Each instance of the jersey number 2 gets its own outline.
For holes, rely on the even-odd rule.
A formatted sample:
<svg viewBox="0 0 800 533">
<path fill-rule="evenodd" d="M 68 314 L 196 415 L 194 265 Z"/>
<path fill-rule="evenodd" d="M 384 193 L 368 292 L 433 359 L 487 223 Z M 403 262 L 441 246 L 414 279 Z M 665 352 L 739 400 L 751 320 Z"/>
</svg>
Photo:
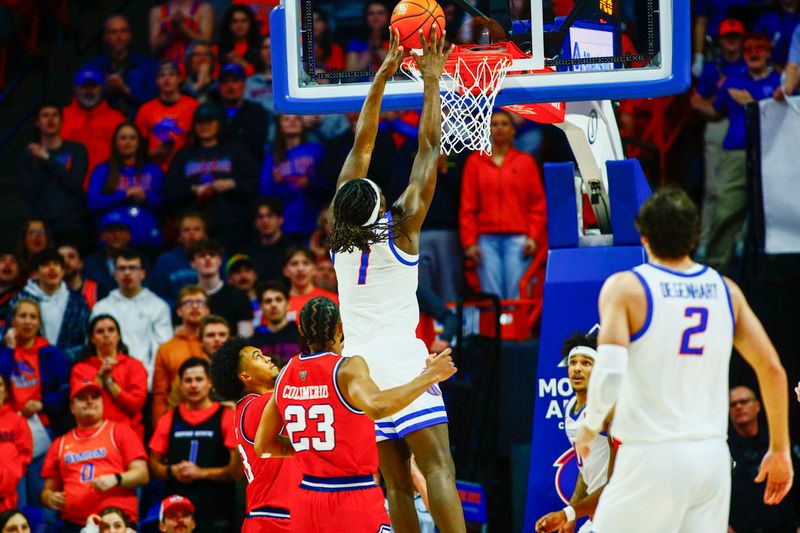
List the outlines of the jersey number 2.
<svg viewBox="0 0 800 533">
<path fill-rule="evenodd" d="M 312 405 L 307 411 L 303 406 L 297 405 L 287 406 L 284 413 L 287 421 L 286 428 L 296 452 L 306 451 L 312 448 L 317 451 L 329 451 L 335 448 L 335 435 L 333 427 L 334 419 L 334 412 L 332 406 L 325 404 Z M 308 421 L 316 421 L 316 432 L 321 436 L 300 436 L 299 434 L 307 431 Z"/>
<path fill-rule="evenodd" d="M 684 312 L 685 317 L 693 317 L 699 314 L 699 322 L 695 325 L 686 328 L 683 333 L 681 343 L 680 355 L 691 356 L 702 356 L 704 351 L 704 346 L 692 346 L 692 336 L 700 334 L 706 331 L 708 323 L 708 309 L 704 307 L 687 307 Z"/>
</svg>

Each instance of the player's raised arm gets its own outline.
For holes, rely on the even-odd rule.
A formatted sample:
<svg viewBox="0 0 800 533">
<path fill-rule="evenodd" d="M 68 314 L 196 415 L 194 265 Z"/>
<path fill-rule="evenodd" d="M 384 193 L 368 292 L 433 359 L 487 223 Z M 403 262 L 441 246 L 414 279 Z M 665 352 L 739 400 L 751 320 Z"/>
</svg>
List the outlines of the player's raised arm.
<svg viewBox="0 0 800 533">
<path fill-rule="evenodd" d="M 259 456 L 267 458 L 272 457 L 288 457 L 294 455 L 294 450 L 290 442 L 280 437 L 279 435 L 284 423 L 273 395 L 267 403 L 264 409 L 254 442 L 254 447 L 255 451 Z"/>
<path fill-rule="evenodd" d="M 373 81 L 363 105 L 357 122 L 354 143 L 342 167 L 336 186 L 337 191 L 346 182 L 354 179 L 366 177 L 369 167 L 377 133 L 381 103 L 387 81 L 394 75 L 398 68 L 403 55 L 403 47 L 399 45 L 399 34 L 396 29 L 390 31 L 390 46 L 386 56 Z"/>
<path fill-rule="evenodd" d="M 423 55 L 412 54 L 422 75 L 424 84 L 423 97 L 423 106 L 420 119 L 418 138 L 418 150 L 413 163 L 408 186 L 397 202 L 408 217 L 403 225 L 407 233 L 418 233 L 432 201 L 436 185 L 437 167 L 441 142 L 441 101 L 439 81 L 447 59 L 452 51 L 452 47 L 445 50 L 445 32 L 433 25 L 430 32 L 430 41 L 426 40 L 424 33 L 420 30 L 420 39 L 422 43 Z"/>
<path fill-rule="evenodd" d="M 364 359 L 358 356 L 348 357 L 341 366 L 337 379 L 339 387 L 348 403 L 361 410 L 372 420 L 379 420 L 396 413 L 410 404 L 430 387 L 442 381 L 449 379 L 457 370 L 450 355 L 452 351 L 448 348 L 442 352 L 429 358 L 425 371 L 404 385 L 381 391 L 370 377 L 368 367 Z"/>
<path fill-rule="evenodd" d="M 762 462 L 756 482 L 766 481 L 764 504 L 776 505 L 784 498 L 792 486 L 793 474 L 788 429 L 788 381 L 776 350 L 771 342 L 759 320 L 750 307 L 738 286 L 726 277 L 725 281 L 729 288 L 735 316 L 734 346 L 755 371 L 763 398 L 766 412 L 769 432 L 769 449 Z"/>
</svg>

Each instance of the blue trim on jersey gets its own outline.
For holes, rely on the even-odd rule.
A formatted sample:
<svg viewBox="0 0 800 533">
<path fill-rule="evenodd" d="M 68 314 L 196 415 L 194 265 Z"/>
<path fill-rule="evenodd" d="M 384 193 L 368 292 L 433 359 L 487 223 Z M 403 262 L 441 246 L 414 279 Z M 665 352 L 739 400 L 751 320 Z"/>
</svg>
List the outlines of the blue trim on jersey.
<svg viewBox="0 0 800 533">
<path fill-rule="evenodd" d="M 360 260 L 360 264 L 358 280 L 357 285 L 363 285 L 366 283 L 368 266 L 369 264 L 369 252 L 362 252 Z"/>
<path fill-rule="evenodd" d="M 444 417 L 440 417 L 423 421 L 408 427 L 402 430 L 398 431 L 399 438 L 402 438 L 411 433 L 430 426 L 441 424 L 448 424 L 448 419 L 445 415 Z"/>
<path fill-rule="evenodd" d="M 392 216 L 391 211 L 387 211 L 386 216 L 389 227 L 389 234 L 388 243 L 391 251 L 398 261 L 403 264 L 407 266 L 416 266 L 419 262 L 419 258 L 415 261 L 410 261 L 406 259 L 401 256 L 396 248 L 394 243 L 394 239 L 393 230 L 391 229 L 392 221 Z"/>
<path fill-rule="evenodd" d="M 352 406 L 346 401 L 341 392 L 338 385 L 338 373 L 341 365 L 345 359 L 342 357 L 335 365 L 333 371 L 333 385 L 337 395 L 342 405 L 350 411 L 356 414 L 362 415 L 364 412 Z"/>
<path fill-rule="evenodd" d="M 262 506 L 253 510 L 245 516 L 245 519 L 261 519 L 265 518 L 280 519 L 290 520 L 290 513 L 288 509 L 280 508 L 275 508 L 266 506 Z"/>
<path fill-rule="evenodd" d="M 662 266 L 656 265 L 652 263 L 645 263 L 649 266 L 658 270 L 674 275 L 682 277 L 695 277 L 703 274 L 710 268 L 706 265 L 702 265 L 702 268 L 698 272 L 692 273 L 688 273 L 670 269 Z"/>
<path fill-rule="evenodd" d="M 336 492 L 371 489 L 378 487 L 372 475 L 340 477 L 317 477 L 304 474 L 299 487 L 310 491 L 325 492 Z"/>
<path fill-rule="evenodd" d="M 239 424 L 239 433 L 244 441 L 249 444 L 254 445 L 254 440 L 249 439 L 246 434 L 244 430 L 243 422 L 245 417 L 245 413 L 247 408 L 251 402 L 255 400 L 257 396 L 252 394 L 251 395 L 256 397 L 251 398 L 244 406 L 241 413 Z"/>
<path fill-rule="evenodd" d="M 411 420 L 420 416 L 433 413 L 446 411 L 445 406 L 438 406 L 413 412 L 398 419 L 391 422 L 376 422 L 375 424 L 380 427 L 394 426 L 395 427 L 409 420 Z"/>
<path fill-rule="evenodd" d="M 316 358 L 331 354 L 331 352 L 318 352 L 310 354 L 301 354 L 297 357 L 301 360 L 307 360 Z"/>
<path fill-rule="evenodd" d="M 336 253 L 337 252 L 331 252 L 331 257 L 332 265 L 334 265 L 335 267 Z"/>
<path fill-rule="evenodd" d="M 729 288 L 722 275 L 718 273 L 722 284 L 726 292 L 728 305 L 731 316 L 732 324 L 732 332 L 735 332 L 736 322 L 735 315 L 733 307 L 732 300 Z"/>
<path fill-rule="evenodd" d="M 646 332 L 650 325 L 652 319 L 653 301 L 650 289 L 643 276 L 636 271 L 632 270 L 631 272 L 639 279 L 644 288 L 647 300 L 647 313 L 645 323 L 639 331 L 632 335 L 630 341 L 632 342 L 637 340 Z"/>
</svg>

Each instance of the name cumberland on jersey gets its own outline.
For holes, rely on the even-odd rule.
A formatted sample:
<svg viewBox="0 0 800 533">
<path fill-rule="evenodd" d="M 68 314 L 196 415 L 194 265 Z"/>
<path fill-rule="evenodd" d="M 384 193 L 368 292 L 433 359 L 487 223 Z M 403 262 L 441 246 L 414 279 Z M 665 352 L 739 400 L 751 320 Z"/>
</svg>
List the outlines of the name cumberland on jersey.
<svg viewBox="0 0 800 533">
<path fill-rule="evenodd" d="M 670 298 L 706 299 L 711 300 L 718 299 L 718 287 L 717 283 L 696 283 L 680 281 L 673 281 L 669 282 L 660 282 L 659 286 L 663 297 Z"/>
<path fill-rule="evenodd" d="M 281 397 L 286 399 L 299 400 L 324 399 L 329 397 L 329 389 L 328 385 L 317 385 L 296 387 L 298 386 L 287 385 L 282 389 Z"/>
</svg>

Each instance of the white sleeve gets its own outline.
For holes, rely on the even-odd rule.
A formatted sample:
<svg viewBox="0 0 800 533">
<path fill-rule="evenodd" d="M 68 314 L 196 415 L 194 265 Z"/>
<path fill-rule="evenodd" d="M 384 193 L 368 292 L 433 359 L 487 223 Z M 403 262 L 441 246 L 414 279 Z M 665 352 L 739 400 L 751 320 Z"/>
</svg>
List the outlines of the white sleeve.
<svg viewBox="0 0 800 533">
<path fill-rule="evenodd" d="M 588 429 L 598 432 L 602 429 L 603 423 L 616 402 L 618 397 L 621 384 L 626 371 L 628 356 L 628 347 L 610 344 L 598 345 L 598 355 L 595 361 L 590 378 L 587 397 L 586 414 L 584 424 Z"/>
</svg>

